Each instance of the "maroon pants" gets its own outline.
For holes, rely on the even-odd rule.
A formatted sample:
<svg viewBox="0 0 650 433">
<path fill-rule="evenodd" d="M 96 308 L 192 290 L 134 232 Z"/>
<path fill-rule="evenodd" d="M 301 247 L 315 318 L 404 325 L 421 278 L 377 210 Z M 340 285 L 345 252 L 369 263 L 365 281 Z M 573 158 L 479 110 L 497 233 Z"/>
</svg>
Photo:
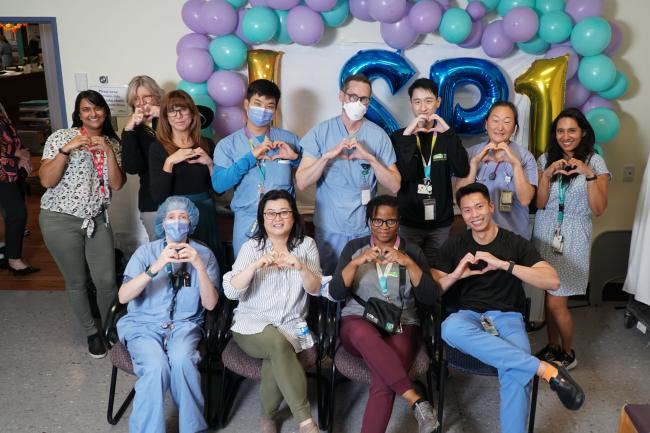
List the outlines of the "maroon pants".
<svg viewBox="0 0 650 433">
<path fill-rule="evenodd" d="M 413 387 L 408 375 L 408 371 L 413 363 L 419 347 L 420 334 L 419 327 L 412 325 L 403 326 L 403 332 L 390 336 L 384 335 L 372 325 L 359 316 L 346 316 L 341 319 L 340 336 L 341 342 L 344 348 L 353 355 L 363 358 L 371 372 L 371 382 L 367 404 L 364 415 L 361 433 L 384 433 L 391 416 L 395 395 L 401 395 Z"/>
</svg>

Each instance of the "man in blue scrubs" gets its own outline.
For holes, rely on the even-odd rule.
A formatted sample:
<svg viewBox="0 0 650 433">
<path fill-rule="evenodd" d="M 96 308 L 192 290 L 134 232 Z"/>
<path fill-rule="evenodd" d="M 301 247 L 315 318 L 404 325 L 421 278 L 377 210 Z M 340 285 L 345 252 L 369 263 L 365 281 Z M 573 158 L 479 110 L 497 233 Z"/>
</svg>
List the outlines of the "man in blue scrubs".
<svg viewBox="0 0 650 433">
<path fill-rule="evenodd" d="M 296 185 L 302 190 L 316 182 L 316 205 L 314 217 L 315 237 L 319 252 L 323 274 L 330 275 L 334 272 L 340 253 L 348 241 L 368 235 L 369 231 L 365 219 L 366 204 L 376 193 L 378 182 L 394 194 L 400 189 L 401 176 L 395 164 L 396 158 L 390 139 L 380 127 L 364 118 L 371 96 L 371 83 L 364 74 L 347 76 L 338 95 L 343 108 L 340 115 L 316 125 L 299 141 L 304 154 L 296 175 Z"/>
<path fill-rule="evenodd" d="M 230 205 L 235 215 L 233 231 L 233 250 L 236 256 L 241 246 L 255 230 L 257 210 L 260 197 L 267 191 L 275 189 L 284 189 L 294 194 L 292 171 L 300 162 L 300 149 L 297 136 L 289 131 L 269 126 L 277 109 L 281 93 L 276 84 L 268 80 L 260 79 L 249 84 L 243 107 L 247 114 L 247 122 L 245 127 L 222 139 L 217 145 L 214 152 L 214 168 L 212 178 L 212 184 L 215 192 L 222 193 L 234 187 L 234 194 Z"/>
</svg>

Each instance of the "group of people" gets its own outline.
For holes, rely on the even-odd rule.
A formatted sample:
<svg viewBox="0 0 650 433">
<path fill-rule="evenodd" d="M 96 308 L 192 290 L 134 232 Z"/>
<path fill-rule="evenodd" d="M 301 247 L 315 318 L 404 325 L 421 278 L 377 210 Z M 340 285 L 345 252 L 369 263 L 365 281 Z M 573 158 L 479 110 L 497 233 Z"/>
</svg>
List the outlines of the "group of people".
<svg viewBox="0 0 650 433">
<path fill-rule="evenodd" d="M 231 330 L 235 343 L 250 356 L 263 359 L 260 430 L 265 433 L 278 432 L 274 415 L 284 399 L 303 433 L 319 431 L 310 414 L 305 375 L 295 355 L 313 344 L 303 330 L 309 297 L 326 292 L 333 300 L 344 301 L 339 339 L 347 351 L 363 359 L 371 370 L 372 381 L 361 432 L 385 432 L 396 394 L 411 404 L 421 433 L 437 430 L 435 408 L 414 389 L 407 374 L 421 343 L 417 307 L 442 300 L 448 312 L 441 335 L 447 343 L 500 370 L 502 432 L 524 432 L 531 379 L 536 375 L 545 379 L 568 409 L 579 409 L 585 394 L 566 371 L 576 366 L 567 296 L 586 292 L 592 217 L 606 210 L 609 173 L 603 159 L 594 150 L 594 132 L 579 109 L 566 109 L 555 119 L 547 152 L 536 161 L 526 147 L 510 141 L 517 129 L 517 109 L 508 101 L 495 102 L 485 119 L 487 141 L 466 151 L 459 137 L 436 112 L 441 102 L 434 81 L 418 78 L 408 90 L 414 120 L 390 136 L 364 117 L 372 95 L 371 83 L 362 73 L 346 77 L 338 95 L 342 113 L 313 127 L 302 137 L 271 125 L 282 95 L 276 84 L 264 79 L 250 83 L 243 106 L 247 114 L 246 126 L 216 143 L 200 135 L 212 114 L 195 105 L 188 94 L 178 89 L 165 94 L 150 76 L 134 77 L 126 94 L 133 111 L 119 140 L 110 123 L 110 109 L 99 93 L 85 90 L 76 97 L 72 128 L 55 132 L 46 143 L 39 175 L 47 190 L 42 199 L 40 221 L 44 239 L 62 273 L 73 310 L 87 332 L 90 355 L 101 358 L 106 352 L 100 331 L 91 314 L 86 293 L 87 268 L 96 287 L 99 310 L 106 313 L 115 295 L 113 240 L 106 210 L 113 190 L 121 189 L 127 173 L 140 175 L 138 205 L 150 242 L 138 248 L 128 263 L 118 300 L 128 304 L 128 313 L 118 323 L 118 334 L 132 355 L 137 381 L 131 432 L 164 431 L 163 396 L 168 388 L 179 408 L 181 431 L 205 431 L 197 365 L 203 311 L 215 307 L 220 295 L 238 301 Z M 533 357 L 524 324 L 525 293 L 521 282 L 545 290 L 549 344 Z M 236 261 L 221 278 L 223 247 L 219 238 L 212 195 L 233 189 L 231 207 L 235 215 L 232 243 Z M 314 239 L 305 235 L 295 199 L 295 187 L 302 190 L 316 183 Z M 398 309 L 398 326 L 389 332 L 366 320 L 366 302 L 373 297 Z M 455 200 L 468 230 L 450 239 Z M 538 207 L 531 240 L 529 205 Z M 376 196 L 378 183 L 397 196 Z M 321 285 L 330 274 L 333 278 L 325 292 Z"/>
</svg>

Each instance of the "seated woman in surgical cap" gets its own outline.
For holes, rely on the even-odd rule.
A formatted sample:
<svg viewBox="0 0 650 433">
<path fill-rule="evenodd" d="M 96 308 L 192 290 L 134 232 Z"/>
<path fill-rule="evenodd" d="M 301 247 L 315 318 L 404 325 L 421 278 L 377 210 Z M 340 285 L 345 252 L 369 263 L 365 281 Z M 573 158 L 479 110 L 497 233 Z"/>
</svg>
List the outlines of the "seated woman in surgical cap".
<svg viewBox="0 0 650 433">
<path fill-rule="evenodd" d="M 166 391 L 170 389 L 173 400 L 178 407 L 180 431 L 197 432 L 208 429 L 203 414 L 204 402 L 197 365 L 200 360 L 197 346 L 202 337 L 202 324 L 205 309 L 212 310 L 218 301 L 217 287 L 220 275 L 216 258 L 209 248 L 189 238 L 198 222 L 198 210 L 190 200 L 184 197 L 173 196 L 166 199 L 158 209 L 156 217 L 156 232 L 159 239 L 139 247 L 131 258 L 124 273 L 124 280 L 118 294 L 120 303 L 128 303 L 128 313 L 118 321 L 117 328 L 120 339 L 126 346 L 132 358 L 134 371 L 138 378 L 135 387 L 136 393 L 129 424 L 129 432 L 165 432 L 165 421 L 163 405 Z"/>
</svg>

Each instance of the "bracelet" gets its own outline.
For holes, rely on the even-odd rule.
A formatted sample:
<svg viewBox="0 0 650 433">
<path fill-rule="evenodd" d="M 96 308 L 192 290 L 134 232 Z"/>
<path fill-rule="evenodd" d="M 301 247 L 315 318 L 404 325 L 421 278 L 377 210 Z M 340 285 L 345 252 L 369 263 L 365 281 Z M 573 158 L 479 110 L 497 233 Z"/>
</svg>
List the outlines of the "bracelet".
<svg viewBox="0 0 650 433">
<path fill-rule="evenodd" d="M 597 179 L 597 175 L 594 174 L 592 177 L 587 177 L 584 179 L 588 182 L 593 181 Z"/>
<path fill-rule="evenodd" d="M 509 265 L 507 271 L 507 273 L 512 274 L 515 264 L 515 262 L 513 261 L 509 261 Z"/>
<path fill-rule="evenodd" d="M 147 275 L 151 278 L 153 279 L 158 273 L 159 272 L 155 272 L 155 273 L 151 271 L 151 267 L 150 266 L 146 269 L 145 274 Z"/>
<path fill-rule="evenodd" d="M 58 152 L 66 156 L 70 156 L 70 152 L 68 152 L 64 151 L 62 147 L 58 149 Z"/>
</svg>

